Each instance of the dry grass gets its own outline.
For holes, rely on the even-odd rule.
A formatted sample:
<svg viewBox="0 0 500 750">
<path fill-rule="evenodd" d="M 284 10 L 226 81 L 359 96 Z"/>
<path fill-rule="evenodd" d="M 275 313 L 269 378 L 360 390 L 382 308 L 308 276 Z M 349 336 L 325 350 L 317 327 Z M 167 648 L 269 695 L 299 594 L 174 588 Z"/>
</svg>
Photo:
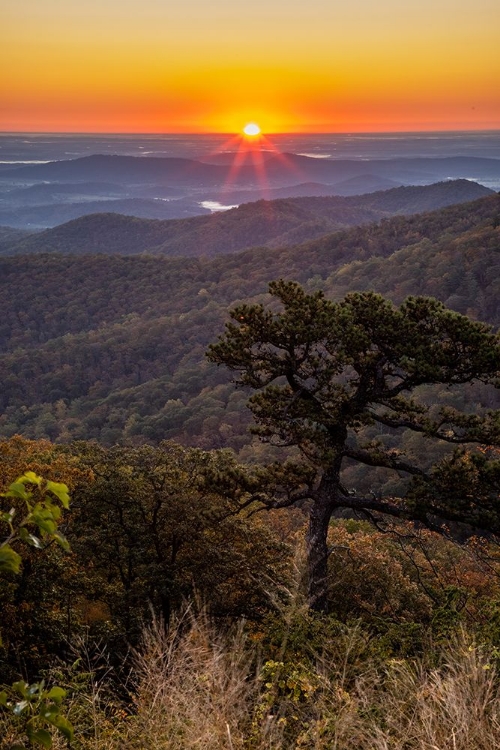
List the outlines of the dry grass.
<svg viewBox="0 0 500 750">
<path fill-rule="evenodd" d="M 178 750 L 185 748 L 204 750 L 211 748 L 227 748 L 231 750 L 244 747 L 245 732 L 255 693 L 255 682 L 250 675 L 249 651 L 245 648 L 241 629 L 226 637 L 220 636 L 204 614 L 194 617 L 189 610 L 167 632 L 160 621 L 155 622 L 145 633 L 142 653 L 137 654 L 135 662 L 136 696 L 135 715 L 131 721 L 127 747 Z"/>
<path fill-rule="evenodd" d="M 444 662 L 439 669 L 426 670 L 421 664 L 394 663 L 390 666 L 381 695 L 377 697 L 384 719 L 370 729 L 369 742 L 361 746 L 375 750 L 381 750 L 414 748 L 420 750 L 490 750 L 500 747 L 500 693 L 496 669 L 481 650 L 471 645 L 462 637 L 449 647 L 444 657 Z M 369 694 L 363 697 L 365 704 L 372 698 Z"/>
<path fill-rule="evenodd" d="M 367 636 L 358 628 L 347 629 L 331 642 L 314 664 L 271 662 L 260 666 L 244 635 L 243 627 L 223 636 L 204 613 L 196 617 L 188 610 L 168 631 L 157 621 L 144 634 L 143 648 L 135 657 L 133 712 L 126 718 L 109 715 L 101 688 L 95 686 L 69 708 L 77 730 L 74 750 L 291 750 L 297 748 L 336 750 L 493 750 L 500 747 L 500 682 L 496 666 L 487 652 L 473 644 L 464 634 L 432 656 L 432 664 L 422 660 L 392 660 L 376 668 L 368 658 Z M 78 730 L 84 714 L 92 729 L 83 735 Z M 54 750 L 65 746 L 57 739 Z M 8 726 L 0 725 L 6 738 Z"/>
<path fill-rule="evenodd" d="M 228 641 L 218 636 L 206 618 L 202 617 L 166 636 L 158 625 L 147 633 L 144 653 L 138 659 L 137 711 L 126 747 L 161 750 L 235 750 L 240 747 L 255 750 L 278 750 L 282 748 L 327 748 L 333 750 L 492 750 L 500 745 L 500 689 L 497 671 L 484 652 L 472 645 L 463 634 L 442 653 L 440 667 L 430 668 L 421 661 L 392 660 L 382 671 L 366 667 L 360 671 L 357 657 L 367 645 L 362 634 L 358 629 L 350 629 L 332 647 L 330 655 L 323 656 L 314 673 L 303 679 L 296 700 L 286 685 L 281 689 L 279 669 L 273 682 L 264 684 L 253 675 L 241 630 Z"/>
<path fill-rule="evenodd" d="M 220 637 L 206 617 L 183 620 L 167 636 L 158 622 L 145 636 L 144 651 L 137 658 L 137 687 L 136 712 L 130 723 L 124 747 L 145 750 L 234 750 L 241 748 L 256 750 L 277 750 L 289 748 L 325 748 L 333 750 L 492 750 L 500 745 L 500 688 L 496 669 L 483 651 L 461 636 L 442 653 L 440 667 L 428 668 L 423 661 L 391 660 L 384 669 L 360 668 L 358 657 L 366 647 L 366 639 L 358 629 L 349 629 L 318 662 L 315 671 L 299 670 L 299 688 L 294 698 L 290 673 L 278 667 L 271 682 L 263 683 L 254 673 L 241 630 L 226 638 Z"/>
</svg>

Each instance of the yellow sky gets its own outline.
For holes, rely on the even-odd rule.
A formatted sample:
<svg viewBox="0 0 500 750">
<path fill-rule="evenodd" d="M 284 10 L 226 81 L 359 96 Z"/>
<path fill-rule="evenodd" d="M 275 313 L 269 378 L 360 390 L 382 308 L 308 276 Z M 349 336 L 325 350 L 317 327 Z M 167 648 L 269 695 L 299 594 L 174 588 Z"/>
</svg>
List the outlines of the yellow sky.
<svg viewBox="0 0 500 750">
<path fill-rule="evenodd" d="M 265 131 L 343 131 L 500 128 L 500 0 L 333 0 L 248 0 L 85 0 L 2 0 L 0 68 L 0 129 L 40 131 L 176 132 L 238 131 L 247 120 L 257 121 Z"/>
</svg>

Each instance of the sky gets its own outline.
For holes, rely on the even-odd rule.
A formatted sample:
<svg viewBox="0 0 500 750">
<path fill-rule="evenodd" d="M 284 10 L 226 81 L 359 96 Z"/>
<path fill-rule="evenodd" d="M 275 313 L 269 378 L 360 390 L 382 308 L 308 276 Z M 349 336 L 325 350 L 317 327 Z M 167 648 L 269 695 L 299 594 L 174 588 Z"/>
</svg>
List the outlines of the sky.
<svg viewBox="0 0 500 750">
<path fill-rule="evenodd" d="M 500 0 L 237 0 L 0 0 L 0 131 L 57 132 L 239 132 L 247 121 L 257 121 L 264 132 L 347 132 L 500 129 Z"/>
</svg>

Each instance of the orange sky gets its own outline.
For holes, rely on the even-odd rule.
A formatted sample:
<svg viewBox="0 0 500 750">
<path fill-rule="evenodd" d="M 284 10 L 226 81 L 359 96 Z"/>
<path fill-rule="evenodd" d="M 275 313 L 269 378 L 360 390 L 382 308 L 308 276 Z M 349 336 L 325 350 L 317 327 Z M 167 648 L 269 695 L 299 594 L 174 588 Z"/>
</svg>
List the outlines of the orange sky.
<svg viewBox="0 0 500 750">
<path fill-rule="evenodd" d="M 257 121 L 265 132 L 483 129 L 500 128 L 500 1 L 496 0 L 336 0 L 246 0 L 85 0 L 11 0 L 3 3 L 0 54 L 0 129 L 6 131 L 145 132 L 236 132 L 249 120 Z"/>
</svg>

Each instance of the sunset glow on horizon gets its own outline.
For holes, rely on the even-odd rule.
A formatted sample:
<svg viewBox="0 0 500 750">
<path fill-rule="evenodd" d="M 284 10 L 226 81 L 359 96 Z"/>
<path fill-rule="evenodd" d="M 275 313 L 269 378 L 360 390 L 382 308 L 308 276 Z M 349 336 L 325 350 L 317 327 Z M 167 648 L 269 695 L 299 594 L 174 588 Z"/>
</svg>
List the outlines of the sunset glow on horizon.
<svg viewBox="0 0 500 750">
<path fill-rule="evenodd" d="M 398 0 L 354 0 L 346 6 L 320 0 L 304 4 L 282 0 L 256 0 L 252 3 L 190 0 L 174 7 L 160 0 L 89 0 L 84 4 L 75 0 L 18 0 L 3 11 L 1 65 L 7 73 L 0 82 L 1 109 L 0 130 L 42 132 L 241 133 L 245 123 L 258 123 L 263 133 L 296 132 L 355 132 L 483 129 L 500 129 L 500 57 L 498 50 L 500 15 L 498 0 L 422 0 L 402 5 Z"/>
</svg>

